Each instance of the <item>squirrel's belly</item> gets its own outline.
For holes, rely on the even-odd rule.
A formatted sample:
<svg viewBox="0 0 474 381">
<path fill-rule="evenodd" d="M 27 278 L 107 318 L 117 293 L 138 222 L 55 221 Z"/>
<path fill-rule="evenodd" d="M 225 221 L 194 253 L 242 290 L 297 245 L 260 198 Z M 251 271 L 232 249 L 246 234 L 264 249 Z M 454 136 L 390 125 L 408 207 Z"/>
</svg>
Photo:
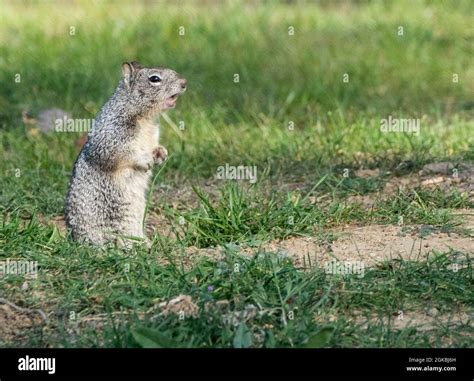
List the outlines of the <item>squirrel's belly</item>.
<svg viewBox="0 0 474 381">
<path fill-rule="evenodd" d="M 124 168 L 115 174 L 114 179 L 125 204 L 129 210 L 125 211 L 125 213 L 133 218 L 139 218 L 141 223 L 146 205 L 146 193 L 151 175 L 151 171 L 143 172 L 145 171 L 138 171 L 131 168 Z"/>
<path fill-rule="evenodd" d="M 145 191 L 148 186 L 148 183 L 151 176 L 151 170 L 145 172 L 145 171 L 138 170 L 131 168 L 122 168 L 114 174 L 114 179 L 119 187 L 123 190 L 135 194 L 140 194 Z"/>
</svg>

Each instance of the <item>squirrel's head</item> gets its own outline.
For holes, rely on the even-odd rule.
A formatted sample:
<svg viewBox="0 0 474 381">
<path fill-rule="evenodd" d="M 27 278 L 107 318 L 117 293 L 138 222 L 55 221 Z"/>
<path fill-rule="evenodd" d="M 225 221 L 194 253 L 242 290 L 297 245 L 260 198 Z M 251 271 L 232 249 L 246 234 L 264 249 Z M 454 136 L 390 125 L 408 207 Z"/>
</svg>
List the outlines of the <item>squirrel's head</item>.
<svg viewBox="0 0 474 381">
<path fill-rule="evenodd" d="M 146 114 L 158 112 L 175 107 L 177 98 L 180 95 L 186 90 L 187 83 L 186 79 L 180 78 L 176 72 L 170 69 L 159 67 L 149 68 L 143 67 L 136 62 L 122 64 L 123 84 L 124 88 L 128 95 L 129 101 L 133 103 L 134 107 L 138 108 L 141 114 Z"/>
</svg>

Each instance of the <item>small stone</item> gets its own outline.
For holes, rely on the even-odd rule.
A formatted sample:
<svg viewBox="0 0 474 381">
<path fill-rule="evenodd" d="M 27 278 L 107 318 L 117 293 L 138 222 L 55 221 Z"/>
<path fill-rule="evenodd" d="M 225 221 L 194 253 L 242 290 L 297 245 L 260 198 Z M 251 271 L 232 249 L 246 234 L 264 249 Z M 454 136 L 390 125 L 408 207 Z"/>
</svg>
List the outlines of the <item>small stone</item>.
<svg viewBox="0 0 474 381">
<path fill-rule="evenodd" d="M 59 120 L 66 120 L 71 119 L 71 115 L 65 111 L 61 109 L 57 108 L 50 108 L 52 109 L 47 109 L 40 111 L 37 120 L 37 125 L 40 130 L 45 133 L 55 131 L 56 121 Z"/>
</svg>

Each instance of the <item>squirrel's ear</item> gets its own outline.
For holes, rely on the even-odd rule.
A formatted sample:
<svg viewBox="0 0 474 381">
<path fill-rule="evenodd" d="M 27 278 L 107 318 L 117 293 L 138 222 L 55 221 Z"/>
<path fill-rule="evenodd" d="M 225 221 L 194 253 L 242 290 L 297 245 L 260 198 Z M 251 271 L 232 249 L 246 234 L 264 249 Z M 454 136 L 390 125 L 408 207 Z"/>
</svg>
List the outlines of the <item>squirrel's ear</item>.
<svg viewBox="0 0 474 381">
<path fill-rule="evenodd" d="M 132 67 L 136 70 L 139 70 L 143 68 L 141 64 L 136 61 L 133 61 L 130 63 Z"/>
<path fill-rule="evenodd" d="M 129 87 L 130 89 L 130 84 L 135 71 L 136 70 L 133 64 L 134 63 L 123 63 L 122 66 L 122 71 L 124 82 L 128 90 Z"/>
</svg>

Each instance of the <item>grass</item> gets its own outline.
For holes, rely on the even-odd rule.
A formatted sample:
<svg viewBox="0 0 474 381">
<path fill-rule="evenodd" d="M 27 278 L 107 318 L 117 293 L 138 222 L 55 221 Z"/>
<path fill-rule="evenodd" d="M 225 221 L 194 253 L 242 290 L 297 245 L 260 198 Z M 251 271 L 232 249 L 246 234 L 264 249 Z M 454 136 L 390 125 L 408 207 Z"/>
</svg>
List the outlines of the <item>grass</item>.
<svg viewBox="0 0 474 381">
<path fill-rule="evenodd" d="M 258 185 L 247 187 L 238 186 L 232 183 L 222 188 L 216 204 L 212 198 L 199 189 L 194 190 L 200 202 L 200 207 L 184 212 L 168 207 L 165 200 L 162 206 L 178 237 L 188 245 L 203 247 L 223 245 L 229 242 L 243 243 L 256 241 L 261 242 L 286 238 L 297 235 L 312 235 L 321 230 L 353 222 L 368 224 L 423 224 L 448 227 L 459 225 L 459 220 L 452 215 L 451 209 L 473 207 L 472 202 L 467 199 L 465 195 L 455 191 L 447 194 L 439 190 L 431 192 L 421 189 L 415 189 L 408 191 L 400 191 L 391 199 L 377 199 L 370 210 L 357 203 L 352 203 L 336 198 L 324 207 L 317 208 L 308 199 L 314 188 L 305 194 L 298 192 L 281 192 L 273 189 L 266 191 Z"/>
<path fill-rule="evenodd" d="M 455 308 L 464 308 L 472 302 L 472 274 L 470 257 L 452 253 L 440 254 L 428 261 L 387 263 L 368 270 L 363 277 L 354 275 L 330 276 L 317 266 L 301 272 L 288 258 L 262 252 L 251 258 L 241 257 L 237 246 L 227 246 L 220 261 L 199 260 L 191 269 L 185 268 L 172 253 L 175 248 L 163 243 L 158 253 L 151 255 L 144 250 L 138 250 L 128 255 L 111 250 L 99 255 L 78 245 L 61 240 L 51 242 L 53 229 L 34 222 L 20 230 L 13 220 L 9 225 L 13 233 L 3 230 L 14 247 L 29 254 L 22 257 L 37 260 L 40 268 L 38 279 L 28 280 L 36 295 L 26 295 L 24 305 L 45 305 L 56 313 L 49 329 L 41 334 L 27 336 L 22 344 L 45 346 L 141 346 L 143 341 L 134 337 L 134 333 L 146 328 L 147 337 L 157 345 L 204 347 L 232 347 L 239 324 L 244 324 L 252 333 L 252 345 L 268 347 L 283 346 L 303 346 L 324 329 L 332 332 L 324 346 L 372 346 L 391 347 L 447 345 L 469 346 L 473 326 L 461 325 L 452 330 L 447 322 L 439 322 L 432 331 L 419 333 L 409 325 L 400 331 L 391 327 L 386 321 L 401 310 L 409 317 L 411 312 L 434 307 L 448 314 Z M 165 300 L 179 294 L 191 295 L 200 309 L 197 317 L 159 316 L 156 307 L 157 300 Z M 241 311 L 250 305 L 258 306 L 260 314 L 252 319 L 231 324 L 223 319 L 223 313 L 215 306 L 218 300 L 228 300 L 230 311 Z M 22 279 L 9 275 L 1 281 L 9 285 L 9 294 L 18 297 Z M 449 267 L 454 260 L 461 265 L 455 277 Z M 156 256 L 169 258 L 171 262 L 165 265 L 159 263 Z M 36 243 L 24 238 L 34 235 Z M 435 334 L 447 329 L 441 336 Z"/>
<path fill-rule="evenodd" d="M 0 275 L 0 296 L 23 307 L 44 309 L 49 319 L 46 326 L 23 330 L 11 338 L 0 338 L 2 346 L 128 347 L 145 346 L 206 347 L 441 347 L 473 347 L 472 321 L 463 324 L 454 318 L 460 311 L 472 315 L 472 254 L 446 250 L 419 261 L 393 260 L 365 269 L 365 276 L 328 274 L 316 263 L 303 270 L 282 253 L 262 250 L 262 244 L 299 236 L 333 240 L 332 229 L 347 225 L 399 224 L 427 239 L 434 231 L 470 235 L 454 212 L 473 207 L 472 196 L 457 189 L 410 187 L 381 198 L 386 183 L 395 177 L 415 175 L 427 163 L 448 160 L 455 163 L 474 163 L 473 92 L 471 2 L 420 1 L 283 3 L 271 1 L 260 4 L 186 2 L 184 6 L 143 3 L 77 2 L 73 4 L 8 2 L 0 8 L 0 158 L 0 260 L 13 259 L 39 261 L 38 278 Z M 189 90 L 162 122 L 161 140 L 171 155 L 165 167 L 159 170 L 147 213 L 161 215 L 173 234 L 155 234 L 151 251 L 139 246 L 125 252 L 113 247 L 101 250 L 70 242 L 46 219 L 63 214 L 64 199 L 80 133 L 43 133 L 22 120 L 22 111 L 36 116 L 40 110 L 58 106 L 77 118 L 93 118 L 119 81 L 121 62 L 134 59 L 146 64 L 173 67 L 188 80 Z M 200 311 L 195 317 L 161 316 L 156 303 L 189 294 Z M 256 184 L 215 180 L 217 168 L 226 164 L 258 167 Z M 383 117 L 420 119 L 420 134 L 384 133 L 379 128 Z M 395 327 L 397 313 L 426 317 L 424 310 L 435 307 L 440 312 L 426 331 L 414 323 Z M 219 259 L 184 260 L 191 246 L 223 253 Z M 355 174 L 359 168 L 378 169 L 378 175 L 363 178 Z M 375 198 L 370 209 L 353 199 L 355 195 Z M 191 196 L 179 197 L 182 190 L 189 190 Z M 249 247 L 255 256 L 242 255 Z M 454 273 L 452 263 L 459 263 L 460 269 Z"/>
</svg>

